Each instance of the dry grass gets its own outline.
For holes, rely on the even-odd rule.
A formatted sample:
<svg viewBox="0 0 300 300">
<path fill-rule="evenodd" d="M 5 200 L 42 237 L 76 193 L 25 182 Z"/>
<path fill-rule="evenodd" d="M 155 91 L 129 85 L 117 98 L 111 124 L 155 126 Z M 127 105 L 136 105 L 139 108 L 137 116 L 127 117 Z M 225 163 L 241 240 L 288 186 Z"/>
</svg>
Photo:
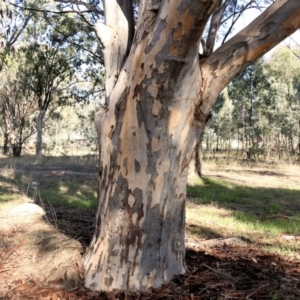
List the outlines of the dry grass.
<svg viewBox="0 0 300 300">
<path fill-rule="evenodd" d="M 23 200 L 13 201 L 5 205 L 0 204 L 0 216 L 1 220 L 0 229 L 0 239 L 1 243 L 0 255 L 1 259 L 0 270 L 0 299 L 7 299 L 16 287 L 20 288 L 20 284 L 25 285 L 30 282 L 34 282 L 39 287 L 47 287 L 70 289 L 77 288 L 81 280 L 81 254 L 82 248 L 79 242 L 69 238 L 56 230 L 43 219 L 45 213 L 40 207 L 32 203 L 30 199 L 23 197 Z"/>
<path fill-rule="evenodd" d="M 211 162 L 204 164 L 204 177 L 202 181 L 195 177 L 191 180 L 188 189 L 190 201 L 187 207 L 187 230 L 189 238 L 195 237 L 199 240 L 220 237 L 240 236 L 265 249 L 281 254 L 299 257 L 300 243 L 300 167 L 284 165 L 268 167 L 229 165 Z"/>
</svg>

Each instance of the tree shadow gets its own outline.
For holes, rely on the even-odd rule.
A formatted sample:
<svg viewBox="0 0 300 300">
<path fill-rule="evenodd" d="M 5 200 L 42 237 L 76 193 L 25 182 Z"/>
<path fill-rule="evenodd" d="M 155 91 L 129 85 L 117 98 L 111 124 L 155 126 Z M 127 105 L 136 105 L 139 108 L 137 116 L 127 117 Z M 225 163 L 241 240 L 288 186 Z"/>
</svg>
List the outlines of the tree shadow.
<svg viewBox="0 0 300 300">
<path fill-rule="evenodd" d="M 4 169 L 27 172 L 50 171 L 60 170 L 78 172 L 97 172 L 98 167 L 98 161 L 96 157 L 92 155 L 85 155 L 63 156 L 44 156 L 40 162 L 34 155 L 22 155 L 21 157 L 5 156 L 0 157 L 0 169 Z"/>
</svg>

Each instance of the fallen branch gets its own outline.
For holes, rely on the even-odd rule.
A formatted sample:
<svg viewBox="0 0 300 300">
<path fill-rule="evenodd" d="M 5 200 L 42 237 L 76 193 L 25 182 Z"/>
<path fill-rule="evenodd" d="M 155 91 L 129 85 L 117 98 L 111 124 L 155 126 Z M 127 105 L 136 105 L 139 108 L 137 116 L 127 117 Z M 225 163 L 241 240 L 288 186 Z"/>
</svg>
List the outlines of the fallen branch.
<svg viewBox="0 0 300 300">
<path fill-rule="evenodd" d="M 7 260 L 9 256 L 20 248 L 24 242 L 24 238 L 18 245 L 9 250 L 4 259 L 3 260 L 2 264 Z"/>
<path fill-rule="evenodd" d="M 232 237 L 230 238 L 224 238 L 212 239 L 199 242 L 195 243 L 196 242 L 190 242 L 186 243 L 186 248 L 194 250 L 198 250 L 202 248 L 220 247 L 229 246 L 244 246 L 248 245 L 249 241 L 243 238 L 237 237 Z"/>
<path fill-rule="evenodd" d="M 206 268 L 212 271 L 218 275 L 221 275 L 228 278 L 229 278 L 233 277 L 228 274 L 218 269 L 217 270 L 203 263 L 202 265 Z"/>
</svg>

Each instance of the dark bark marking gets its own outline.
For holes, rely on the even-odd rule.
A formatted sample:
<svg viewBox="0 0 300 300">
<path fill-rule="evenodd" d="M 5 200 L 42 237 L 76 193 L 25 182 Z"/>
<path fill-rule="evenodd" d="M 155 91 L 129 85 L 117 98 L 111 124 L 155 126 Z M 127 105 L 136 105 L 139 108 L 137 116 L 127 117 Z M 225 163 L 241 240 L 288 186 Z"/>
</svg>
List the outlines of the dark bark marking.
<svg viewBox="0 0 300 300">
<path fill-rule="evenodd" d="M 119 249 L 117 249 L 113 251 L 112 254 L 114 256 L 118 256 L 119 252 L 120 252 Z"/>
<path fill-rule="evenodd" d="M 110 277 L 106 277 L 105 280 L 105 284 L 107 287 L 111 286 L 111 285 L 113 281 L 113 277 L 111 275 Z"/>
<path fill-rule="evenodd" d="M 184 171 L 189 164 L 189 159 L 188 161 L 187 157 L 185 157 L 182 162 L 181 165 L 181 169 L 180 174 Z"/>
<path fill-rule="evenodd" d="M 164 215 L 167 202 L 168 196 L 168 195 L 165 197 L 164 197 L 162 206 L 159 217 L 159 227 L 158 231 L 159 235 L 157 242 L 157 246 L 158 260 L 160 266 L 162 263 L 162 259 L 161 255 L 164 250 L 161 244 L 163 237 L 164 232 L 163 227 L 164 227 L 164 223 L 166 220 Z"/>
<path fill-rule="evenodd" d="M 92 263 L 90 263 L 86 271 L 86 273 L 88 273 L 92 266 Z M 92 250 L 91 249 L 91 251 L 92 251 Z"/>
<path fill-rule="evenodd" d="M 269 33 L 273 31 L 273 28 L 275 28 L 277 24 L 273 21 L 269 21 L 271 22 L 268 22 L 263 26 L 262 27 L 260 30 L 260 32 L 268 34 L 264 37 L 268 37 L 270 35 Z"/>
<path fill-rule="evenodd" d="M 156 26 L 153 38 L 150 42 L 146 47 L 145 50 L 145 54 L 149 54 L 157 43 L 161 38 L 161 33 L 164 32 L 164 31 L 168 24 L 167 23 L 165 19 L 160 19 L 157 26 Z"/>
<path fill-rule="evenodd" d="M 122 93 L 121 92 L 120 98 L 115 107 L 116 123 L 114 127 L 114 131 L 111 139 L 113 144 L 118 148 L 120 148 L 120 141 L 119 134 L 120 134 L 123 122 L 123 118 L 126 108 L 126 107 L 128 96 L 130 93 L 130 87 L 126 87 Z M 115 161 L 112 157 L 110 161 L 113 162 Z M 117 153 L 112 154 L 115 156 L 116 154 Z"/>
<path fill-rule="evenodd" d="M 123 162 L 123 165 L 126 169 L 127 167 L 127 159 L 128 161 L 127 157 L 126 157 Z"/>
<path fill-rule="evenodd" d="M 121 269 L 123 266 L 123 264 L 126 258 L 126 253 L 125 249 L 121 249 L 120 258 Z"/>
<path fill-rule="evenodd" d="M 140 164 L 135 158 L 134 162 L 135 170 L 136 173 L 140 172 L 141 166 L 140 168 Z"/>
<path fill-rule="evenodd" d="M 194 11 L 198 11 L 199 9 L 199 5 L 198 1 L 194 1 L 193 0 L 189 1 L 182 1 L 180 5 L 178 6 L 177 10 L 179 13 L 183 13 L 186 9 L 189 9 L 191 13 Z M 204 2 L 206 2 L 205 0 Z"/>
<path fill-rule="evenodd" d="M 100 243 L 99 243 L 96 248 L 95 250 L 96 254 L 100 246 Z"/>
<path fill-rule="evenodd" d="M 156 226 L 153 228 L 153 224 L 157 224 L 159 221 L 158 216 L 160 216 L 159 209 L 159 205 L 157 204 L 151 209 L 152 196 L 150 192 L 147 198 L 147 205 L 146 209 L 147 213 L 145 221 L 143 228 L 149 229 L 145 232 L 146 238 L 144 240 L 148 242 L 142 245 L 141 252 L 141 261 L 146 261 L 148 262 L 145 268 L 146 268 L 145 273 L 149 273 L 157 267 L 157 244 L 158 238 L 160 233 Z M 147 251 L 142 251 L 144 248 L 150 249 Z M 154 230 L 151 230 L 152 227 Z"/>
<path fill-rule="evenodd" d="M 155 180 L 150 182 L 152 182 L 153 191 L 155 191 L 156 187 L 156 183 Z"/>
<path fill-rule="evenodd" d="M 128 181 L 121 175 L 120 174 L 116 184 L 117 185 L 116 188 L 115 194 L 112 198 L 117 199 L 119 205 L 115 206 L 115 208 L 118 207 L 121 209 L 125 209 L 125 208 L 127 205 L 127 201 L 129 196 Z M 112 202 L 114 201 L 109 201 Z"/>
<path fill-rule="evenodd" d="M 156 164 L 158 160 L 161 155 L 161 149 L 160 149 L 156 151 L 152 152 L 152 149 L 151 144 L 148 144 L 148 148 L 147 146 L 149 152 L 148 159 L 148 163 L 146 167 L 146 174 L 151 174 L 151 178 L 153 182 L 158 175 L 159 175 L 156 169 Z"/>
<path fill-rule="evenodd" d="M 144 217 L 144 213 L 143 206 L 144 208 L 143 197 L 143 191 L 141 189 L 137 188 L 136 187 L 133 193 L 134 199 L 135 197 L 135 202 L 132 208 L 134 214 L 136 212 L 138 215 L 137 222 L 141 220 L 140 219 Z"/>
<path fill-rule="evenodd" d="M 111 140 L 114 132 L 114 125 L 112 125 L 109 133 L 108 132 L 108 136 Z"/>
</svg>

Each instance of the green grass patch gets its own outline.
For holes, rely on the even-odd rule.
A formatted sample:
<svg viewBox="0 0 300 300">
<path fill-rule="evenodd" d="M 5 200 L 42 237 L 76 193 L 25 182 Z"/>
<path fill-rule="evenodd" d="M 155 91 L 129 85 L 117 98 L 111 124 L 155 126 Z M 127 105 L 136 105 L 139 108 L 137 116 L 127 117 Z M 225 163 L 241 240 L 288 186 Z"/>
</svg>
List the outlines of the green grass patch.
<svg viewBox="0 0 300 300">
<path fill-rule="evenodd" d="M 96 190 L 94 185 L 93 187 L 83 184 L 76 184 L 76 182 L 71 182 L 67 183 L 61 182 L 53 183 L 52 182 L 51 186 L 43 186 L 43 184 L 38 188 L 39 190 L 40 196 L 42 200 L 48 202 L 52 204 L 58 204 L 66 206 L 73 208 L 84 209 L 92 209 L 96 208 L 97 202 L 97 195 Z"/>
<path fill-rule="evenodd" d="M 96 158 L 90 155 L 82 156 L 78 156 L 44 157 L 41 161 L 37 161 L 35 156 L 25 155 L 19 158 L 9 157 L 0 157 L 0 168 L 2 168 L 0 175 L 0 180 L 2 179 L 7 183 L 14 187 L 15 190 L 22 194 L 33 198 L 35 202 L 40 204 L 47 203 L 73 208 L 84 209 L 96 209 L 97 197 L 96 193 L 97 187 L 97 178 L 92 175 L 97 173 L 97 165 Z M 0 201 L 7 201 L 7 199 L 15 199 L 15 196 L 10 196 L 9 192 L 6 188 L 4 193 L 1 194 L 1 182 L 0 184 Z M 34 182 L 39 182 L 38 186 L 31 185 Z"/>
<path fill-rule="evenodd" d="M 300 191 L 286 189 L 254 187 L 244 185 L 240 185 L 232 182 L 215 178 L 204 178 L 203 180 L 195 179 L 187 188 L 188 195 L 191 199 L 187 207 L 187 222 L 191 234 L 195 234 L 204 239 L 208 239 L 214 237 L 221 237 L 240 236 L 249 239 L 253 242 L 278 253 L 298 255 L 300 248 L 300 241 L 296 238 L 300 233 Z M 283 239 L 285 235 L 295 236 L 294 240 L 288 242 Z"/>
<path fill-rule="evenodd" d="M 0 202 L 6 202 L 10 201 L 17 200 L 20 195 L 18 194 L 0 194 Z"/>
<path fill-rule="evenodd" d="M 300 191 L 296 190 L 270 188 L 254 187 L 240 185 L 227 181 L 211 178 L 205 178 L 202 180 L 197 180 L 187 187 L 187 193 L 188 197 L 192 198 L 195 203 L 202 204 L 213 204 L 222 207 L 239 210 L 262 217 L 265 215 L 274 214 L 285 214 L 291 217 L 296 211 L 300 212 Z"/>
</svg>

